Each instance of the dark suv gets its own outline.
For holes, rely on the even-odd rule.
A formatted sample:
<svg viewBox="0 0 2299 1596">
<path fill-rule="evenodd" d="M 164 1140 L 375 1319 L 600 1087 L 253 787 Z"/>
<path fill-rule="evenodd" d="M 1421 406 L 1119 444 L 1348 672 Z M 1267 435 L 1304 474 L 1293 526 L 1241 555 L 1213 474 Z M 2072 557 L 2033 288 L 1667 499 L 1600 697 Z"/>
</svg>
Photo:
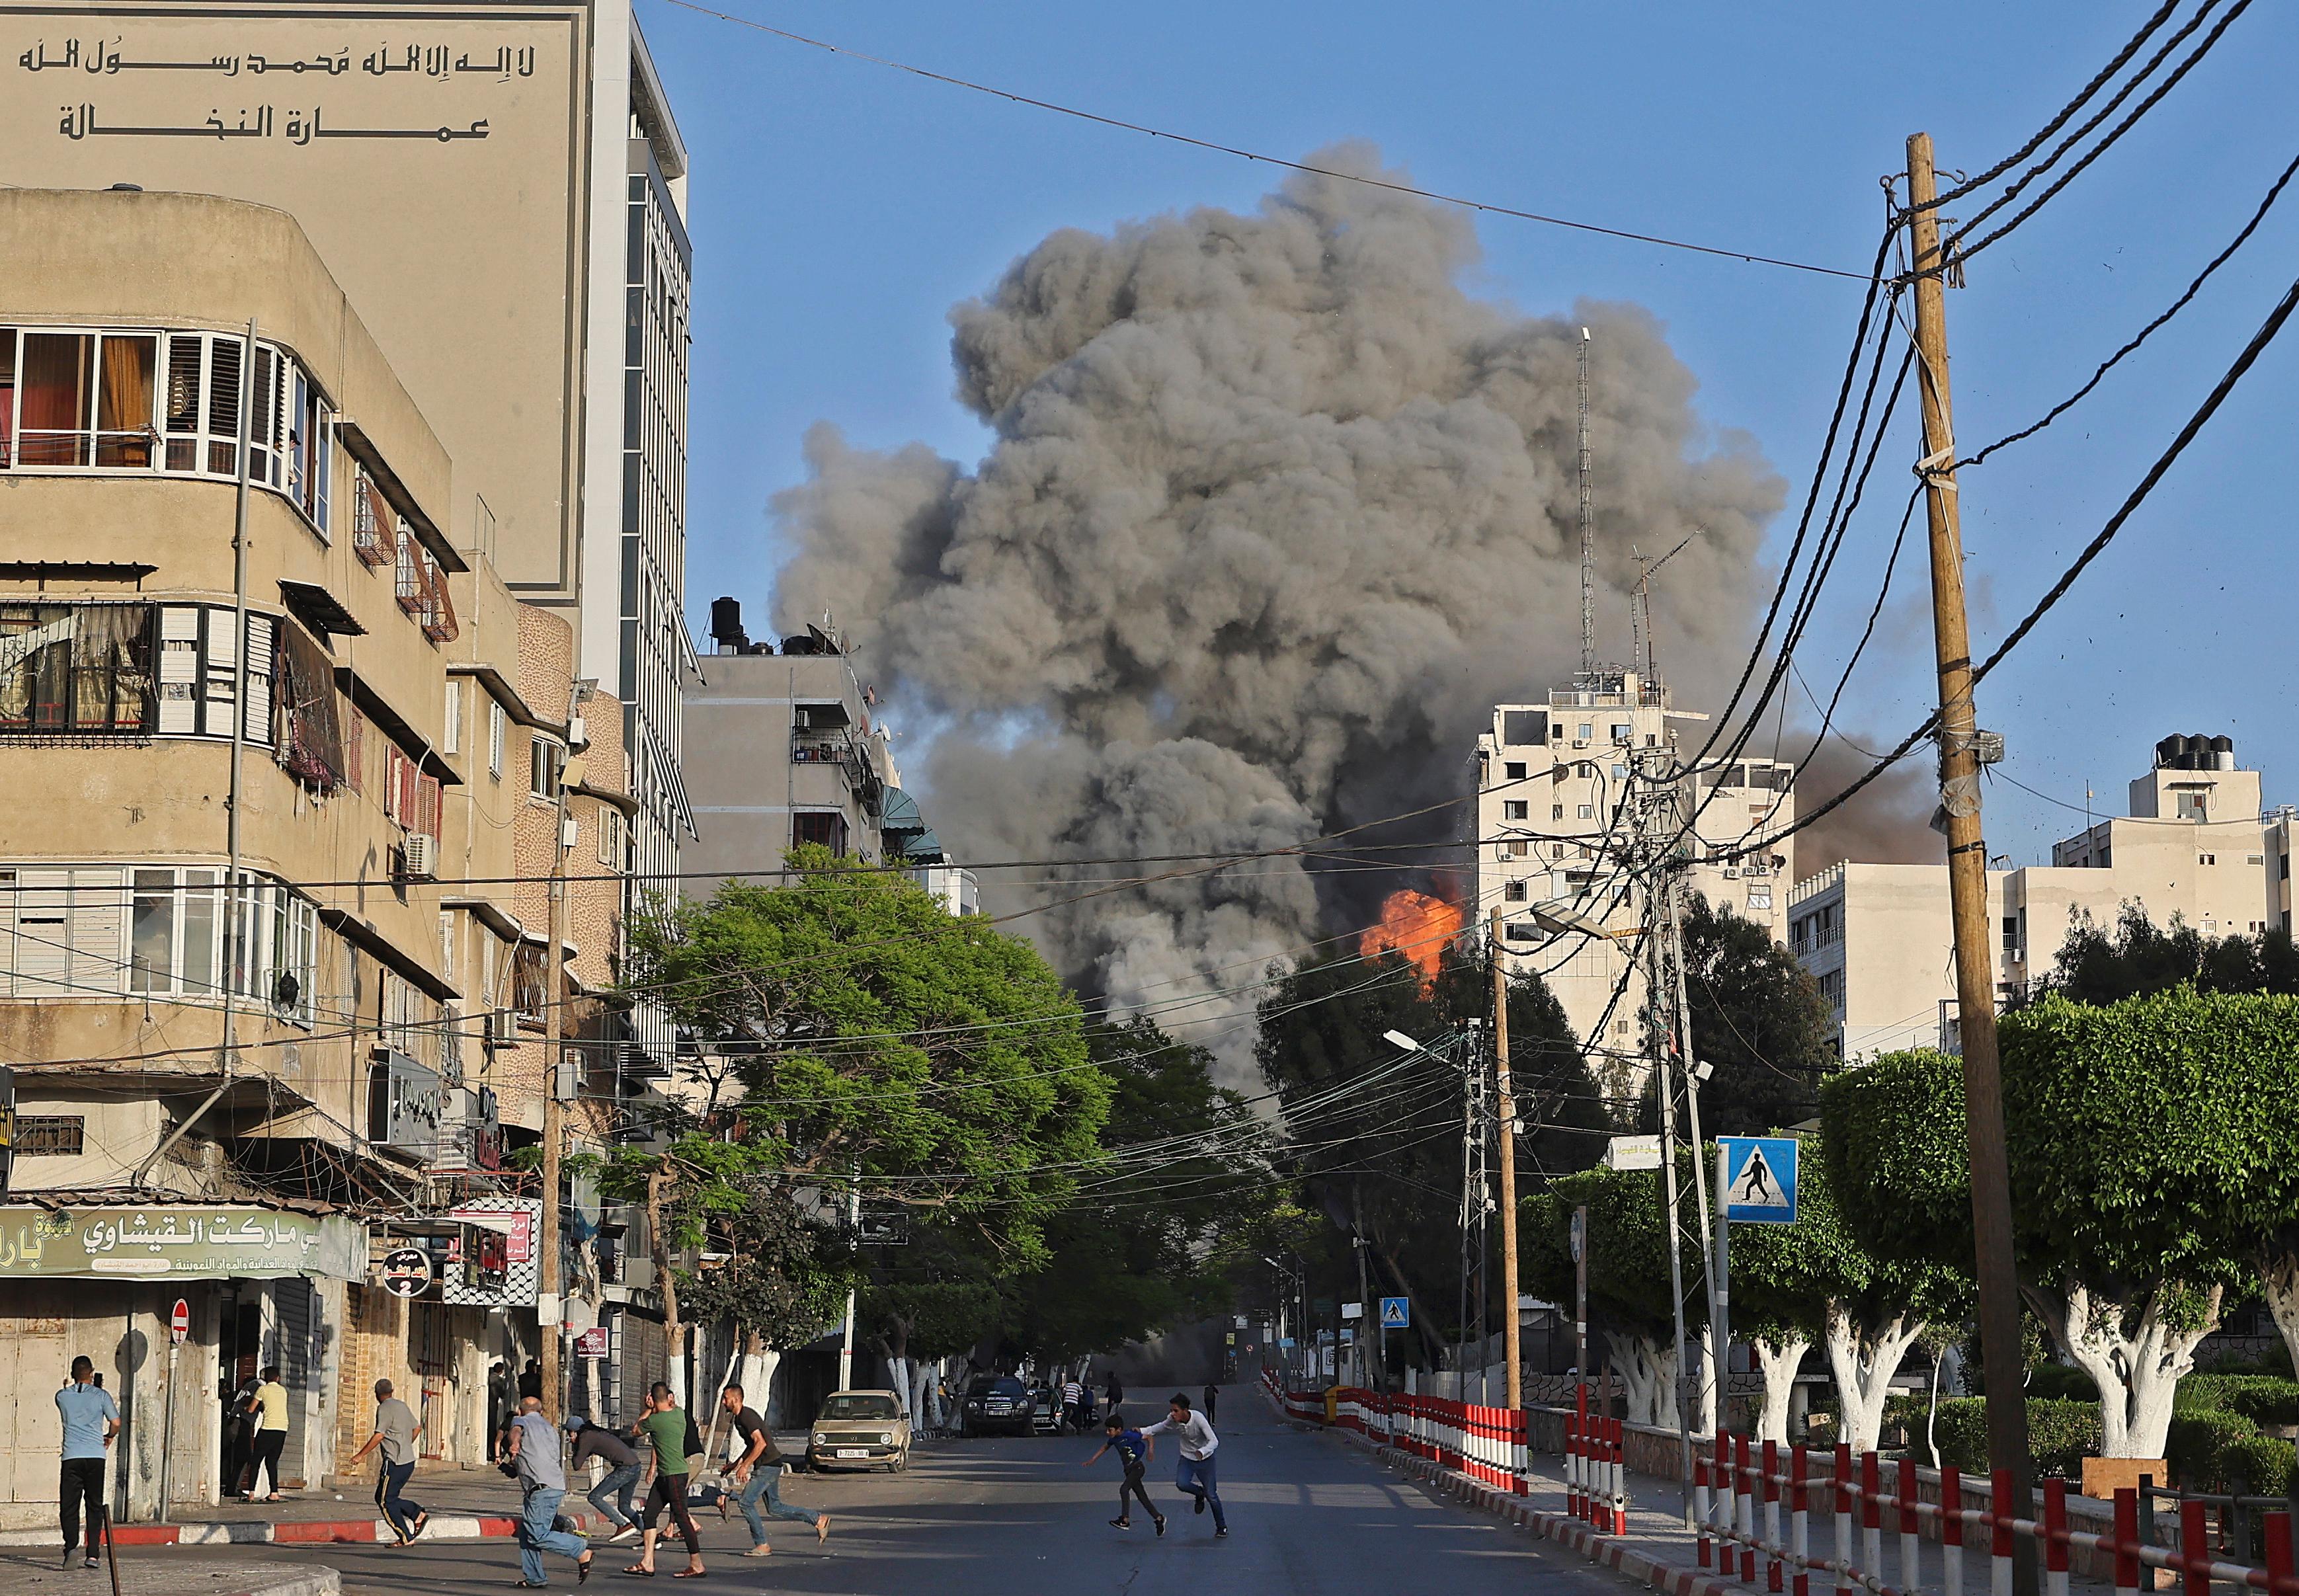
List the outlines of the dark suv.
<svg viewBox="0 0 2299 1596">
<path fill-rule="evenodd" d="M 967 1390 L 962 1406 L 963 1428 L 967 1435 L 1003 1433 L 1025 1436 L 1031 1434 L 1036 1401 L 1020 1380 L 1010 1376 L 980 1377 Z"/>
</svg>

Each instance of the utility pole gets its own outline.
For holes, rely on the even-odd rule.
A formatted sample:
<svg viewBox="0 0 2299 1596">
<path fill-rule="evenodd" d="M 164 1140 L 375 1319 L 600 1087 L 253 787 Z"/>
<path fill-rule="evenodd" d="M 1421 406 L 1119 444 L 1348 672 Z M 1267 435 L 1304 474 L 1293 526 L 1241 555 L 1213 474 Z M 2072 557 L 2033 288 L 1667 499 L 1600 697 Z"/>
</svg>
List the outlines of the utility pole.
<svg viewBox="0 0 2299 1596">
<path fill-rule="evenodd" d="M 1385 1334 L 1380 1332 L 1378 1305 L 1369 1297 L 1368 1245 L 1362 1225 L 1360 1180 L 1353 1176 L 1351 1187 L 1351 1214 L 1353 1249 L 1356 1252 L 1359 1284 L 1359 1318 L 1357 1328 L 1357 1359 L 1361 1372 L 1370 1367 L 1375 1387 L 1385 1391 Z M 1368 1363 L 1365 1331 L 1374 1328 L 1377 1337 Z M 1365 1311 L 1369 1305 L 1374 1310 L 1369 1314 Z"/>
<path fill-rule="evenodd" d="M 1502 1244 L 1506 1407 L 1513 1413 L 1523 1407 L 1518 1242 L 1515 1161 L 1515 1101 L 1513 1094 L 1507 1010 L 1508 992 L 1503 950 L 1503 912 L 1497 904 L 1490 913 L 1498 1150 Z"/>
<path fill-rule="evenodd" d="M 565 981 L 560 961 L 567 937 L 565 835 L 568 815 L 567 785 L 577 774 L 562 763 L 558 774 L 549 880 L 550 941 L 545 961 L 545 1070 L 542 1138 L 542 1198 L 539 1286 L 542 1300 L 551 1305 L 551 1318 L 540 1326 L 544 1413 L 555 1424 L 560 1420 L 563 1394 L 564 1302 L 560 1251 L 561 1215 L 560 1195 L 561 1160 L 565 1129 L 562 1095 Z"/>
<path fill-rule="evenodd" d="M 1715 1423 L 1722 1424 L 1730 1375 L 1729 1278 L 1721 1206 L 1715 1232 L 1712 1234 L 1698 1099 L 1699 1073 L 1696 1064 L 1682 935 L 1680 885 L 1672 873 L 1665 880 L 1670 957 L 1674 969 L 1676 1042 L 1685 1089 L 1689 1136 L 1694 1154 L 1692 1162 L 1710 1316 L 1709 1379 L 1715 1390 Z"/>
<path fill-rule="evenodd" d="M 1926 491 L 1939 702 L 1938 742 L 1941 804 L 1945 817 L 1968 1140 L 1990 1467 L 2013 1474 L 2013 1501 L 1995 1510 L 2032 1518 L 2033 1471 L 2029 1455 L 2007 1150 L 1998 1054 L 1971 661 L 1968 630 L 1944 302 L 1947 262 L 1940 241 L 1932 140 L 1921 131 L 1907 139 L 1911 236 L 1925 456 L 1917 468 Z M 2031 1596 L 2038 1587 L 2033 1543 L 2021 1538 L 2015 1550 L 2014 1586 L 2017 1596 Z"/>
<path fill-rule="evenodd" d="M 1659 937 L 1649 931 L 1646 938 L 1647 993 L 1656 1022 L 1649 1028 L 1655 1082 L 1660 1110 L 1661 1165 L 1666 1222 L 1680 1439 L 1680 1468 L 1683 1510 L 1688 1527 L 1695 1527 L 1693 1448 L 1687 1382 L 1687 1347 L 1681 1252 L 1681 1226 L 1676 1157 L 1674 1073 L 1668 1040 L 1657 1020 L 1664 1011 Z M 1647 925 L 1657 926 L 1661 892 L 1655 877 L 1647 876 Z M 1664 867 L 1664 862 L 1647 857 L 1645 863 L 1654 871 Z"/>
</svg>

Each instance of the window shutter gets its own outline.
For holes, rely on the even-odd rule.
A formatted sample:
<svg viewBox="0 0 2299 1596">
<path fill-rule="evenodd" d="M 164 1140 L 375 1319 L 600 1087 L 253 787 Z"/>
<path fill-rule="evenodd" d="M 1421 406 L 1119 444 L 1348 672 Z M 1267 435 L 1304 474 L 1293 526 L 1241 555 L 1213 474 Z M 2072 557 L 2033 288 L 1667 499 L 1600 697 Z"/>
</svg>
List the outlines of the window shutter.
<svg viewBox="0 0 2299 1596">
<path fill-rule="evenodd" d="M 201 696 L 206 704 L 219 707 L 203 710 L 200 731 L 206 735 L 228 736 L 230 726 L 228 716 L 235 686 L 236 658 L 230 613 L 211 609 L 205 614 L 203 690 Z"/>
<path fill-rule="evenodd" d="M 439 835 L 442 787 L 439 778 L 422 775 L 419 779 L 418 830 L 436 837 Z"/>
<path fill-rule="evenodd" d="M 269 746 L 272 738 L 273 694 L 272 690 L 276 620 L 270 616 L 251 614 L 248 618 L 247 687 L 244 736 L 250 743 Z"/>
<path fill-rule="evenodd" d="M 70 973 L 70 871 L 26 869 L 19 871 L 12 907 L 12 922 L 17 996 L 21 997 L 69 993 Z"/>
<path fill-rule="evenodd" d="M 452 755 L 461 752 L 462 712 L 465 689 L 461 677 L 450 677 L 444 709 L 443 751 Z"/>
<path fill-rule="evenodd" d="M 344 782 L 353 792 L 362 792 L 362 765 L 366 725 L 363 714 L 346 704 L 344 732 Z"/>
<path fill-rule="evenodd" d="M 127 983 L 127 916 L 123 875 L 119 869 L 74 870 L 71 908 L 71 988 L 78 993 L 125 991 Z"/>
<path fill-rule="evenodd" d="M 198 732 L 197 678 L 199 664 L 199 609 L 193 606 L 165 606 L 161 612 L 161 650 L 158 666 L 159 690 L 158 730 L 163 736 L 188 736 Z"/>
</svg>

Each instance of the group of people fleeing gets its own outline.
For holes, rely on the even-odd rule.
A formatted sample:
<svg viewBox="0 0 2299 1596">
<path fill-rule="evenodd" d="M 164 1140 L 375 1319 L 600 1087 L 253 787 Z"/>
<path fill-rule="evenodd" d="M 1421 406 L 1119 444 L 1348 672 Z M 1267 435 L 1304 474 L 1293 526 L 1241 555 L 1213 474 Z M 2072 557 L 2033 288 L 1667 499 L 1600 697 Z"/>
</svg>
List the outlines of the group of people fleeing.
<svg viewBox="0 0 2299 1596">
<path fill-rule="evenodd" d="M 1207 1412 L 1196 1411 L 1186 1393 L 1175 1392 L 1170 1399 L 1166 1418 L 1135 1428 L 1114 1405 L 1104 1420 L 1105 1442 L 1083 1466 L 1090 1467 L 1113 1450 L 1118 1454 L 1122 1469 L 1117 1516 L 1109 1521 L 1115 1528 L 1131 1529 L 1131 1504 L 1138 1499 L 1159 1537 L 1166 1533 L 1167 1520 L 1151 1500 L 1145 1486 L 1147 1466 L 1154 1459 L 1155 1436 L 1173 1433 L 1179 1453 L 1175 1482 L 1177 1490 L 1192 1499 L 1194 1514 L 1212 1513 L 1216 1539 L 1226 1539 L 1229 1532 L 1218 1491 L 1216 1455 L 1220 1443 L 1209 1417 L 1218 1389 L 1209 1385 L 1205 1392 Z"/>
</svg>

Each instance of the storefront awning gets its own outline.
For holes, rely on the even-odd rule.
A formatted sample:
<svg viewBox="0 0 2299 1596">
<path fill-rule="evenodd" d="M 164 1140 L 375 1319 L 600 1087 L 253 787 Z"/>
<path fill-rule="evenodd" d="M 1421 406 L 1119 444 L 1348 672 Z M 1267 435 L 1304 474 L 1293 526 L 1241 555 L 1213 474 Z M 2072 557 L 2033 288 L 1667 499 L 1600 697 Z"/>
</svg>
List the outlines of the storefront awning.
<svg viewBox="0 0 2299 1596">
<path fill-rule="evenodd" d="M 366 1276 L 367 1234 L 364 1225 L 341 1215 L 317 1215 L 247 1205 L 131 1204 L 79 1207 L 0 1206 L 0 1279 L 268 1279 L 296 1276 L 359 1281 Z"/>
</svg>

